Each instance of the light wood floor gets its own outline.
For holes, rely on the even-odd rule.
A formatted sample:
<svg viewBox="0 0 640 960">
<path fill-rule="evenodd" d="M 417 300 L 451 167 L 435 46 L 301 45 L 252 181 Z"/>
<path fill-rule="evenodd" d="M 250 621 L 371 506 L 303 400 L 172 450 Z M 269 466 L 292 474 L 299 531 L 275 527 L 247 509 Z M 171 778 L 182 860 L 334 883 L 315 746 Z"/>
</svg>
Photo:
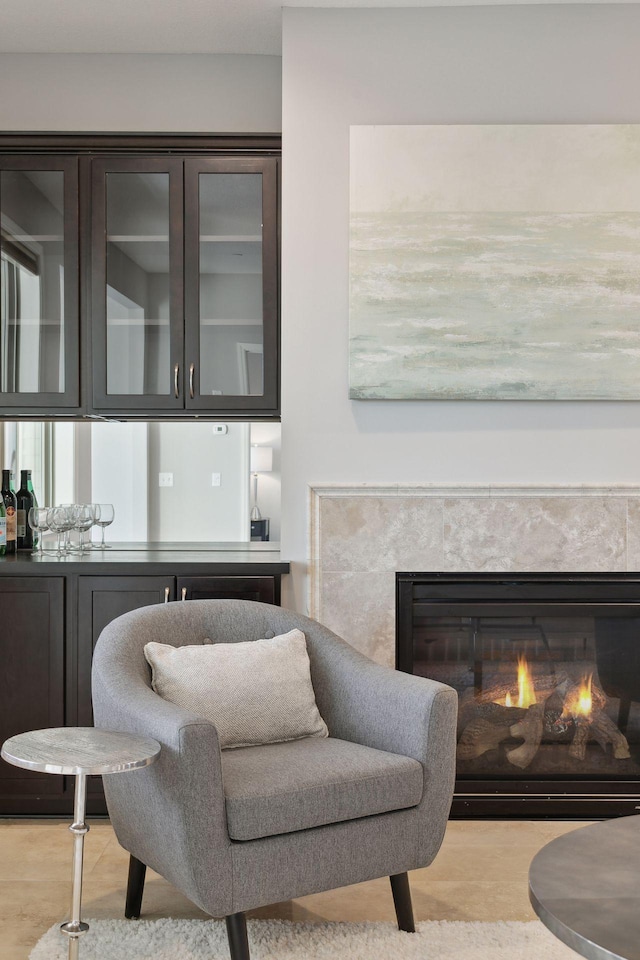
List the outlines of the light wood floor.
<svg viewBox="0 0 640 960">
<path fill-rule="evenodd" d="M 449 824 L 443 847 L 430 868 L 413 872 L 410 876 L 416 919 L 482 920 L 527 920 L 535 918 L 528 902 L 527 879 L 529 863 L 536 852 L 550 840 L 584 824 L 549 822 L 453 822 Z M 71 837 L 64 822 L 0 820 L 0 954 L 3 960 L 26 960 L 33 945 L 53 923 L 66 919 L 71 893 Z M 94 820 L 86 840 L 83 914 L 87 918 L 122 917 L 129 856 L 119 847 L 108 821 Z M 366 920 L 392 920 L 394 916 L 389 882 L 383 879 L 260 909 L 251 915 L 311 921 Z M 205 916 L 159 876 L 148 871 L 142 914 L 147 918 Z"/>
</svg>

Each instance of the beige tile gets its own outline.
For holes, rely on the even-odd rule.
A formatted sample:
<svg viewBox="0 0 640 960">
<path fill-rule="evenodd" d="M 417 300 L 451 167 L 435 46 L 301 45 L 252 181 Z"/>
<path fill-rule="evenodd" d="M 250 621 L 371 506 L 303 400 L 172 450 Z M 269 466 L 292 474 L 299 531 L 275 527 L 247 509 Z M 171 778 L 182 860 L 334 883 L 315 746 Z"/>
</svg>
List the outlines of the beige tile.
<svg viewBox="0 0 640 960">
<path fill-rule="evenodd" d="M 54 823 L 50 825 L 43 822 L 9 822 L 0 830 L 0 880 L 20 879 L 25 880 L 68 880 L 71 874 L 73 839 L 68 829 L 68 823 Z M 90 870 L 97 861 L 112 836 L 111 828 L 107 831 L 101 823 L 94 829 L 90 823 L 90 830 L 86 837 L 84 857 L 86 868 Z"/>
<path fill-rule="evenodd" d="M 251 912 L 251 916 L 263 918 L 272 918 L 311 922 L 338 921 L 393 920 L 395 916 L 390 886 L 387 877 L 369 882 L 299 898 L 294 901 L 266 907 Z"/>
<path fill-rule="evenodd" d="M 453 820 L 447 824 L 444 840 L 439 856 L 450 847 L 460 845 L 468 849 L 476 847 L 493 847 L 497 845 L 525 844 L 536 849 L 550 840 L 580 827 L 589 825 L 590 821 L 579 822 L 575 821 L 475 821 Z"/>
<path fill-rule="evenodd" d="M 2 960 L 27 960 L 30 952 L 33 947 L 52 925 L 54 921 L 43 920 L 36 923 L 24 920 L 16 920 L 12 921 L 2 921 L 0 928 L 1 946 L 1 952 Z"/>
<path fill-rule="evenodd" d="M 159 919 L 165 917 L 203 919 L 208 916 L 166 881 L 150 871 L 145 884 L 142 908 L 144 919 Z M 126 874 L 121 882 L 105 880 L 88 880 L 83 886 L 83 911 L 87 917 L 98 919 L 123 918 L 126 892 Z"/>
<path fill-rule="evenodd" d="M 532 920 L 535 916 L 529 903 L 525 873 L 519 880 L 465 882 L 461 881 L 429 881 L 416 880 L 412 874 L 411 879 L 414 914 L 417 920 L 463 920 L 467 921 Z"/>
<path fill-rule="evenodd" d="M 110 836 L 105 844 L 99 857 L 92 864 L 85 867 L 85 879 L 90 880 L 99 880 L 120 881 L 126 884 L 129 862 L 129 854 L 120 846 L 112 831 Z"/>
<path fill-rule="evenodd" d="M 364 572 L 402 569 L 417 570 L 441 570 L 443 558 L 442 533 L 442 501 L 438 499 L 407 497 L 360 497 L 322 498 L 320 521 L 320 548 L 321 566 L 324 571 L 360 571 Z"/>
<path fill-rule="evenodd" d="M 627 506 L 627 534 L 628 538 L 627 549 L 627 565 L 625 569 L 632 571 L 640 569 L 640 498 L 630 498 L 626 500 Z"/>
<path fill-rule="evenodd" d="M 490 499 L 447 499 L 444 504 L 444 569 L 452 571 L 552 570 L 559 571 L 601 571 L 626 569 L 627 527 L 626 500 L 620 498 L 580 497 L 516 498 L 501 497 Z"/>
<path fill-rule="evenodd" d="M 44 918 L 52 922 L 58 918 L 62 921 L 70 907 L 72 886 L 69 874 L 69 881 L 5 880 L 0 881 L 0 922 L 15 920 L 38 920 Z"/>
<path fill-rule="evenodd" d="M 380 663 L 393 666 L 395 661 L 395 577 L 391 571 L 368 573 L 353 572 L 323 573 L 319 620 L 361 652 Z"/>
</svg>

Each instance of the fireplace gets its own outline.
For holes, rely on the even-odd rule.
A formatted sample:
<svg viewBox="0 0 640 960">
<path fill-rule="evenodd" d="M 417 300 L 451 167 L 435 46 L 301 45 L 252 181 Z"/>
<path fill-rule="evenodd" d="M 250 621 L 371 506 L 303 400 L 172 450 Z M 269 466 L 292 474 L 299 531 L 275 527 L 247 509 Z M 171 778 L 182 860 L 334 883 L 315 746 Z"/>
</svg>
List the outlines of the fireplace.
<svg viewBox="0 0 640 960">
<path fill-rule="evenodd" d="M 572 817 L 587 819 L 636 813 L 640 808 L 640 574 L 459 574 L 396 573 L 396 668 L 449 683 L 459 694 L 456 789 L 451 815 L 459 817 Z"/>
</svg>

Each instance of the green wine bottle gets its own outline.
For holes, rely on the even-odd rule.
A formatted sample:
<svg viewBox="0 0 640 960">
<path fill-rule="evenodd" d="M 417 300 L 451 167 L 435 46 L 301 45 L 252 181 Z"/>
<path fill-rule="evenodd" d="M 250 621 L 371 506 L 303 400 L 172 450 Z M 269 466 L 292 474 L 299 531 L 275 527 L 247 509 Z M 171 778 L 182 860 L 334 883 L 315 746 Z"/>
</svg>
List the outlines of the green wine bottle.
<svg viewBox="0 0 640 960">
<path fill-rule="evenodd" d="M 6 511 L 1 496 L 0 498 L 0 556 L 4 556 L 6 552 L 7 534 L 7 530 Z"/>
</svg>

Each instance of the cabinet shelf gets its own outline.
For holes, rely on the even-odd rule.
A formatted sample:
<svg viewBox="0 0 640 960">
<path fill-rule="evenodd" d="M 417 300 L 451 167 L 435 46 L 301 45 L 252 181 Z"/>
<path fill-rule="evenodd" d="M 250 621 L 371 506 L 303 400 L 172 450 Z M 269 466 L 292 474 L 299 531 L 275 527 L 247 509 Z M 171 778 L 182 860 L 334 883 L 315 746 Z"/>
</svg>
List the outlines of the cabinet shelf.
<svg viewBox="0 0 640 960">
<path fill-rule="evenodd" d="M 145 327 L 149 326 L 168 327 L 171 322 L 167 319 L 145 318 L 107 318 L 107 325 L 110 327 Z"/>
<path fill-rule="evenodd" d="M 255 235 L 201 235 L 198 239 L 203 243 L 258 243 L 262 242 L 262 234 Z M 169 242 L 169 235 L 115 234 L 108 234 L 106 237 L 107 242 L 114 242 L 121 243 L 130 242 L 134 243 L 139 242 Z M 16 237 L 15 239 L 23 240 L 36 239 L 48 240 L 51 239 L 61 239 L 63 238 L 49 237 Z"/>
<path fill-rule="evenodd" d="M 201 235 L 199 238 L 200 242 L 205 243 L 251 243 L 262 242 L 262 234 L 256 235 Z"/>
<path fill-rule="evenodd" d="M 115 234 L 110 234 L 106 236 L 107 242 L 121 243 L 130 242 L 134 243 L 161 242 L 169 242 L 169 235 L 135 235 L 127 234 L 123 235 Z"/>
<path fill-rule="evenodd" d="M 64 236 L 56 234 L 11 234 L 7 239 L 11 242 L 17 243 L 18 242 L 27 244 L 31 242 L 64 242 Z"/>
<path fill-rule="evenodd" d="M 262 326 L 263 322 L 262 318 L 238 319 L 204 318 L 200 318 L 200 326 Z"/>
</svg>

